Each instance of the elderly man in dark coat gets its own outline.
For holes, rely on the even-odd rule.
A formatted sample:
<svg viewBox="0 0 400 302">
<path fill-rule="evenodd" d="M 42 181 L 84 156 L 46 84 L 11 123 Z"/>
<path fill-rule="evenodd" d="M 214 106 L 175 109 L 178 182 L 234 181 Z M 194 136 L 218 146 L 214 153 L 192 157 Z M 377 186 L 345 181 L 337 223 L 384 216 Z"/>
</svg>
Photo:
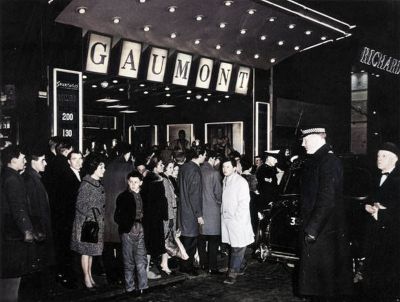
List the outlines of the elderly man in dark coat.
<svg viewBox="0 0 400 302">
<path fill-rule="evenodd" d="M 304 296 L 308 296 L 317 301 L 327 301 L 352 294 L 352 271 L 350 249 L 347 231 L 345 206 L 342 194 L 343 176 L 341 161 L 335 156 L 326 143 L 326 133 L 324 127 L 302 129 L 303 139 L 303 144 L 309 157 L 304 165 L 301 181 L 301 210 L 302 226 L 300 234 L 302 243 L 299 267 L 299 293 Z"/>
<path fill-rule="evenodd" d="M 178 209 L 180 219 L 179 222 L 179 227 L 181 231 L 181 240 L 189 257 L 189 260 L 181 260 L 180 269 L 183 272 L 195 275 L 197 274 L 194 270 L 193 264 L 197 243 L 197 238 L 199 234 L 199 228 L 204 224 L 202 208 L 202 189 L 200 165 L 204 162 L 206 155 L 206 149 L 202 147 L 191 151 L 189 155 L 191 160 L 182 166 L 179 172 L 180 203 Z"/>
<path fill-rule="evenodd" d="M 207 155 L 206 160 L 200 168 L 202 179 L 202 203 L 204 224 L 200 229 L 200 235 L 198 239 L 198 248 L 200 260 L 200 266 L 212 274 L 219 274 L 217 267 L 217 252 L 220 240 L 221 228 L 221 216 L 222 190 L 222 181 L 220 172 L 215 169 L 216 155 L 214 151 L 207 151 Z M 206 248 L 208 241 L 208 247 Z"/>
<path fill-rule="evenodd" d="M 371 215 L 366 236 L 366 242 L 365 281 L 367 296 L 371 298 L 371 301 L 397 301 L 400 297 L 400 231 L 400 169 L 398 165 L 398 160 L 400 152 L 396 145 L 392 143 L 384 143 L 379 149 L 377 157 L 377 165 L 381 172 L 376 182 L 374 195 L 372 195 L 371 202 L 365 206 L 366 211 Z"/>
</svg>

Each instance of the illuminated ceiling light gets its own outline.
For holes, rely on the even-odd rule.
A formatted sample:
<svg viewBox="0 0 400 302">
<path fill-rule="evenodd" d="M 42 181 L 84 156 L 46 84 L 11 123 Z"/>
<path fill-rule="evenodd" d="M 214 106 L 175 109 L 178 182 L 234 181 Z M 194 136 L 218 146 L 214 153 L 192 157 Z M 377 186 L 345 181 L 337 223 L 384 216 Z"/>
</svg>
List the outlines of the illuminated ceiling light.
<svg viewBox="0 0 400 302">
<path fill-rule="evenodd" d="M 220 28 L 222 29 L 226 27 L 227 23 L 225 22 L 221 22 L 219 25 Z"/>
<path fill-rule="evenodd" d="M 266 35 L 261 35 L 260 38 L 262 41 L 266 40 L 267 36 L 266 38 Z"/>
<path fill-rule="evenodd" d="M 258 54 L 254 54 L 254 58 L 257 59 L 259 59 L 260 55 Z"/>
<path fill-rule="evenodd" d="M 196 39 L 194 42 L 195 46 L 196 45 L 200 44 L 200 39 Z"/>
<path fill-rule="evenodd" d="M 145 25 L 143 28 L 144 31 L 146 32 L 150 31 L 151 26 L 149 25 Z"/>
<path fill-rule="evenodd" d="M 225 98 L 228 99 L 231 97 L 229 95 L 225 95 Z"/>
<path fill-rule="evenodd" d="M 81 6 L 82 7 L 77 7 L 76 10 L 77 13 L 81 14 L 85 14 L 87 11 L 87 7 Z"/>
<path fill-rule="evenodd" d="M 162 108 L 172 108 L 177 106 L 174 105 L 165 103 L 165 104 L 156 105 L 155 107 Z"/>
<path fill-rule="evenodd" d="M 166 91 L 169 91 L 170 89 L 167 85 L 165 88 Z"/>
<path fill-rule="evenodd" d="M 119 91 L 123 92 L 124 90 L 124 88 L 119 88 Z"/>
<path fill-rule="evenodd" d="M 362 70 L 359 72 L 363 73 L 366 71 Z"/>
<path fill-rule="evenodd" d="M 291 24 L 287 27 L 290 29 L 294 29 L 296 25 L 295 24 Z"/>
<path fill-rule="evenodd" d="M 171 33 L 170 36 L 172 39 L 176 38 L 177 34 L 175 33 Z"/>
<path fill-rule="evenodd" d="M 147 1 L 145 0 L 139 0 L 139 3 L 145 3 Z"/>
<path fill-rule="evenodd" d="M 187 90 L 187 94 L 191 94 L 193 92 L 191 90 Z"/>
<path fill-rule="evenodd" d="M 119 24 L 121 20 L 121 17 L 114 17 L 112 20 L 114 24 Z"/>
<path fill-rule="evenodd" d="M 106 81 L 102 81 L 104 82 L 101 82 L 101 87 L 103 88 L 107 88 L 109 85 L 110 84 Z"/>
<path fill-rule="evenodd" d="M 224 5 L 229 7 L 230 6 L 232 5 L 234 1 L 224 1 Z"/>
<path fill-rule="evenodd" d="M 218 103 L 221 103 L 221 100 L 218 100 Z"/>
<path fill-rule="evenodd" d="M 198 100 L 199 100 L 203 97 L 199 94 L 198 94 L 194 97 Z"/>
<path fill-rule="evenodd" d="M 138 85 L 141 87 L 145 87 L 145 85 L 146 84 L 142 83 Z"/>
<path fill-rule="evenodd" d="M 176 11 L 177 7 L 175 6 L 170 6 L 168 9 L 168 10 L 170 13 L 174 13 Z"/>
<path fill-rule="evenodd" d="M 168 93 L 167 92 L 166 97 L 170 97 L 172 95 Z"/>
<path fill-rule="evenodd" d="M 130 107 L 126 105 L 121 105 L 117 104 L 119 105 L 111 105 L 107 106 L 107 108 L 116 109 L 122 109 Z"/>
<path fill-rule="evenodd" d="M 214 47 L 218 50 L 222 49 L 221 48 L 221 45 L 219 44 L 218 44 Z"/>
<path fill-rule="evenodd" d="M 118 80 L 113 80 L 112 82 L 115 84 L 119 83 L 118 82 Z"/>
<path fill-rule="evenodd" d="M 207 102 L 208 100 L 208 98 L 204 98 L 204 101 Z"/>
<path fill-rule="evenodd" d="M 269 22 L 273 22 L 276 21 L 276 17 L 270 17 L 269 20 Z"/>
<path fill-rule="evenodd" d="M 237 51 L 236 49 L 236 54 L 239 55 L 243 52 L 241 51 L 243 50 L 239 49 Z"/>
<path fill-rule="evenodd" d="M 94 84 L 90 87 L 95 88 L 99 87 L 95 84 Z"/>
<path fill-rule="evenodd" d="M 103 99 L 99 99 L 95 101 L 97 102 L 112 103 L 119 102 L 119 101 L 118 99 L 104 98 Z"/>
<path fill-rule="evenodd" d="M 301 48 L 299 46 L 295 46 L 294 49 L 296 51 L 297 51 Z"/>
<path fill-rule="evenodd" d="M 131 110 L 121 110 L 120 113 L 124 113 L 129 114 L 136 113 L 139 111 Z"/>
<path fill-rule="evenodd" d="M 326 36 L 322 36 L 321 39 L 323 41 L 324 41 L 328 38 Z"/>
<path fill-rule="evenodd" d="M 147 95 L 149 92 L 148 91 L 144 91 L 143 94 Z"/>
<path fill-rule="evenodd" d="M 249 12 L 247 13 L 251 15 L 255 14 L 256 10 L 257 9 L 250 9 L 246 12 Z"/>
<path fill-rule="evenodd" d="M 198 15 L 195 17 L 196 21 L 202 21 L 204 17 L 203 15 Z"/>
<path fill-rule="evenodd" d="M 284 41 L 282 40 L 278 42 L 279 47 L 280 46 L 284 45 Z"/>
<path fill-rule="evenodd" d="M 310 30 L 306 30 L 308 31 L 305 31 L 306 36 L 307 35 L 311 35 L 312 31 Z"/>
<path fill-rule="evenodd" d="M 247 29 L 241 29 L 240 32 L 240 34 L 244 35 L 245 33 L 246 35 Z"/>
<path fill-rule="evenodd" d="M 87 79 L 87 76 L 85 75 L 82 76 L 83 79 Z"/>
<path fill-rule="evenodd" d="M 270 61 L 271 63 L 275 63 L 276 61 L 276 59 L 275 58 L 271 58 Z"/>
<path fill-rule="evenodd" d="M 211 93 L 207 93 L 207 96 L 211 96 L 212 94 Z"/>
<path fill-rule="evenodd" d="M 378 74 L 374 75 L 377 77 L 380 77 L 380 75 Z"/>
<path fill-rule="evenodd" d="M 185 98 L 188 100 L 190 100 L 192 98 L 188 96 L 188 97 Z"/>
</svg>

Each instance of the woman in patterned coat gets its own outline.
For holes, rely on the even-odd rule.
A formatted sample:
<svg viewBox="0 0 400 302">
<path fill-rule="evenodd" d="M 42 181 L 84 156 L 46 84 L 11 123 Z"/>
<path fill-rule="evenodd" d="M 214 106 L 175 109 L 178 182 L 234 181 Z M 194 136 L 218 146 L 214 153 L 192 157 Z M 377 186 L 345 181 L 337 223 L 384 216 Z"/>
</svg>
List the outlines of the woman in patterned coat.
<svg viewBox="0 0 400 302">
<path fill-rule="evenodd" d="M 104 174 L 105 170 L 105 160 L 101 155 L 93 154 L 87 157 L 85 163 L 87 174 L 82 181 L 77 198 L 75 216 L 72 233 L 71 246 L 72 250 L 82 255 L 81 258 L 81 264 L 84 276 L 84 283 L 87 289 L 92 290 L 96 285 L 92 277 L 91 269 L 92 265 L 92 257 L 102 255 L 103 249 L 104 219 L 105 196 L 103 186 L 100 181 Z M 85 220 L 95 221 L 94 212 L 99 225 L 98 242 L 95 243 L 81 242 L 81 234 L 82 226 Z"/>
</svg>

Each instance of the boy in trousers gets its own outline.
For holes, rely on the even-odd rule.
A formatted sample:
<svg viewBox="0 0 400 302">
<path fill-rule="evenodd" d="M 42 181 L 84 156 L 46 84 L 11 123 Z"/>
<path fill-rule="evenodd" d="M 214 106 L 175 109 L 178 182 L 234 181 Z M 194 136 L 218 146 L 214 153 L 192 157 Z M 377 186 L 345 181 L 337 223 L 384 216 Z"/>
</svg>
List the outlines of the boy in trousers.
<svg viewBox="0 0 400 302">
<path fill-rule="evenodd" d="M 146 269 L 147 265 L 147 252 L 145 246 L 144 235 L 142 223 L 143 211 L 143 205 L 140 190 L 143 176 L 138 171 L 132 171 L 127 177 L 128 188 L 117 197 L 116 204 L 116 209 L 114 215 L 114 219 L 118 226 L 118 230 L 121 238 L 124 269 L 125 288 L 128 293 L 134 292 L 137 289 L 136 293 L 141 294 L 144 290 L 148 288 L 148 282 Z M 135 275 L 137 278 L 137 288 L 135 285 Z"/>
</svg>

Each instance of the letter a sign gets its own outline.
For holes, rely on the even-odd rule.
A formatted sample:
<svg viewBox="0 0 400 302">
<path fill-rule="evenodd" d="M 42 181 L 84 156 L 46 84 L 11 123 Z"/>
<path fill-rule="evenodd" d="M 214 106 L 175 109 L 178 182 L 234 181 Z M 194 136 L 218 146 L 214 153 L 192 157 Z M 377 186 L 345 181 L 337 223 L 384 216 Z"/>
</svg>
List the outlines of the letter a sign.
<svg viewBox="0 0 400 302">
<path fill-rule="evenodd" d="M 107 74 L 108 70 L 112 40 L 111 36 L 106 36 L 93 33 L 89 33 L 89 37 L 88 50 L 86 61 L 86 71 L 104 74 Z"/>
<path fill-rule="evenodd" d="M 135 79 L 139 78 L 138 77 L 138 72 L 142 46 L 140 43 L 124 40 L 122 45 L 121 52 L 119 67 L 118 71 L 118 75 Z"/>
</svg>

